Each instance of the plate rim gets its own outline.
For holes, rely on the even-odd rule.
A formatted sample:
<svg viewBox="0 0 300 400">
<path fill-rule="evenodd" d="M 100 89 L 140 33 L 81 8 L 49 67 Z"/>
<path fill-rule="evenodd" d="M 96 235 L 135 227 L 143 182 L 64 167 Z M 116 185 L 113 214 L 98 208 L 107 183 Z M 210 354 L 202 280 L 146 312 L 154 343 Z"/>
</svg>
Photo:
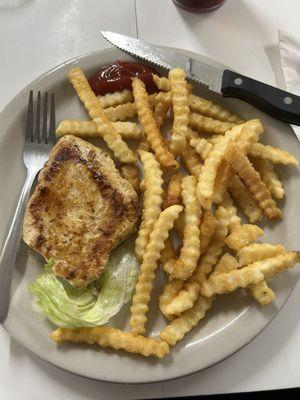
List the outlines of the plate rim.
<svg viewBox="0 0 300 400">
<path fill-rule="evenodd" d="M 112 380 L 104 378 L 92 377 L 75 369 L 66 367 L 48 359 L 41 354 L 39 354 L 32 350 L 28 344 L 22 343 L 6 325 L 6 319 L 1 323 L 4 328 L 15 341 L 23 346 L 32 353 L 44 361 L 58 368 L 75 375 L 102 382 L 122 384 L 138 385 L 143 384 L 159 383 L 184 378 L 206 370 L 232 356 L 245 347 L 263 332 L 273 321 L 284 307 L 291 295 L 297 283 L 297 280 L 294 285 L 289 288 L 289 292 L 283 302 L 276 311 L 269 317 L 267 322 L 263 327 L 259 328 L 257 332 L 249 337 L 247 341 L 242 345 L 237 344 L 235 350 L 229 350 L 227 354 L 215 361 L 214 358 L 212 361 L 208 362 L 206 366 L 183 374 L 179 372 L 171 377 L 158 379 L 148 379 L 144 381 L 137 381 L 133 380 L 129 381 L 122 379 L 116 380 Z M 10 109 L 17 98 L 28 91 L 28 90 L 32 85 L 36 85 L 39 81 L 44 79 L 66 66 L 80 62 L 80 60 L 110 52 L 113 50 L 121 52 L 113 46 L 102 49 L 94 50 L 69 59 L 55 66 L 42 74 L 28 84 L 13 97 L 4 107 L 0 112 L 0 121 Z M 183 49 L 175 49 L 186 54 L 189 54 L 196 58 L 204 61 L 218 67 L 227 68 L 227 66 L 204 55 Z M 126 53 L 127 58 L 132 58 L 132 56 Z"/>
</svg>

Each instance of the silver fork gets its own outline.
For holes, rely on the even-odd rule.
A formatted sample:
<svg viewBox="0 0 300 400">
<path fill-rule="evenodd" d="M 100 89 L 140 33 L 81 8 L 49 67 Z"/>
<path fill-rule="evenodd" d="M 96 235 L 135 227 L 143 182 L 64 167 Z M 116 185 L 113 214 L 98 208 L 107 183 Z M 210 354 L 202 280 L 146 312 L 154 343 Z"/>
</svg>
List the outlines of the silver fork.
<svg viewBox="0 0 300 400">
<path fill-rule="evenodd" d="M 7 237 L 0 257 L 0 322 L 6 317 L 10 300 L 10 290 L 13 272 L 21 237 L 22 225 L 25 207 L 34 179 L 48 158 L 49 153 L 55 142 L 55 104 L 54 93 L 50 97 L 50 122 L 48 121 L 49 97 L 47 91 L 44 95 L 43 110 L 42 105 L 41 92 L 39 91 L 37 95 L 36 116 L 34 122 L 33 91 L 31 91 L 29 98 L 27 116 L 26 133 L 23 157 L 23 161 L 27 171 L 27 175 Z"/>
</svg>

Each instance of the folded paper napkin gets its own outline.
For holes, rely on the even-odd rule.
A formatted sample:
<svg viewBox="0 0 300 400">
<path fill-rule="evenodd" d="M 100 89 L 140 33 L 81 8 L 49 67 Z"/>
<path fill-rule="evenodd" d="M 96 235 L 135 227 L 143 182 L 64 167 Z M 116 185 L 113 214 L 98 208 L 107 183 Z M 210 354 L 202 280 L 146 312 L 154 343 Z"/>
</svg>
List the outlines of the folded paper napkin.
<svg viewBox="0 0 300 400">
<path fill-rule="evenodd" d="M 288 30 L 278 29 L 279 46 L 280 50 L 281 62 L 282 71 L 286 87 L 286 90 L 296 95 L 300 96 L 300 32 L 297 32 Z M 292 127 L 300 142 L 300 127 L 292 125 Z"/>
</svg>

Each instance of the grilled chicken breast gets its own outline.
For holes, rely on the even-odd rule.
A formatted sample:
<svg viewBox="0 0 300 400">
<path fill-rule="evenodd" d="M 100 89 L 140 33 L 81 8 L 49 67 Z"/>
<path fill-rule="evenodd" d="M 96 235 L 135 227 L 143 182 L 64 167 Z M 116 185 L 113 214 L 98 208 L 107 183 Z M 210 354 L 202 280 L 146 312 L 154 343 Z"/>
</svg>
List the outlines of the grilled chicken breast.
<svg viewBox="0 0 300 400">
<path fill-rule="evenodd" d="M 84 287 L 99 277 L 108 259 L 111 250 L 121 241 L 134 231 L 138 214 L 138 200 L 137 195 L 130 183 L 122 178 L 109 155 L 86 141 L 73 136 L 65 136 L 57 142 L 50 155 L 48 161 L 39 175 L 37 186 L 26 208 L 23 229 L 23 238 L 26 243 L 44 256 L 46 260 L 52 258 L 56 261 L 54 269 L 56 275 L 68 279 L 71 284 L 78 287 Z"/>
</svg>

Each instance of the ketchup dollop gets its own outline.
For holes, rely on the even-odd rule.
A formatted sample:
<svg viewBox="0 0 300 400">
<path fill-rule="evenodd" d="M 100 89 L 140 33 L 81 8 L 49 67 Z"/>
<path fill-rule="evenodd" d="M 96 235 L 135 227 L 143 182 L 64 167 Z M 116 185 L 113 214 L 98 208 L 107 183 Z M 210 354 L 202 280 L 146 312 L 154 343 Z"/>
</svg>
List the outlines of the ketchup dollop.
<svg viewBox="0 0 300 400">
<path fill-rule="evenodd" d="M 136 76 L 143 81 L 149 94 L 157 92 L 157 88 L 153 80 L 152 74 L 157 72 L 152 68 L 139 63 L 131 62 L 117 61 L 114 63 L 103 67 L 89 78 L 89 84 L 96 95 L 102 95 L 126 89 L 132 89 L 132 83 L 131 78 Z"/>
</svg>

